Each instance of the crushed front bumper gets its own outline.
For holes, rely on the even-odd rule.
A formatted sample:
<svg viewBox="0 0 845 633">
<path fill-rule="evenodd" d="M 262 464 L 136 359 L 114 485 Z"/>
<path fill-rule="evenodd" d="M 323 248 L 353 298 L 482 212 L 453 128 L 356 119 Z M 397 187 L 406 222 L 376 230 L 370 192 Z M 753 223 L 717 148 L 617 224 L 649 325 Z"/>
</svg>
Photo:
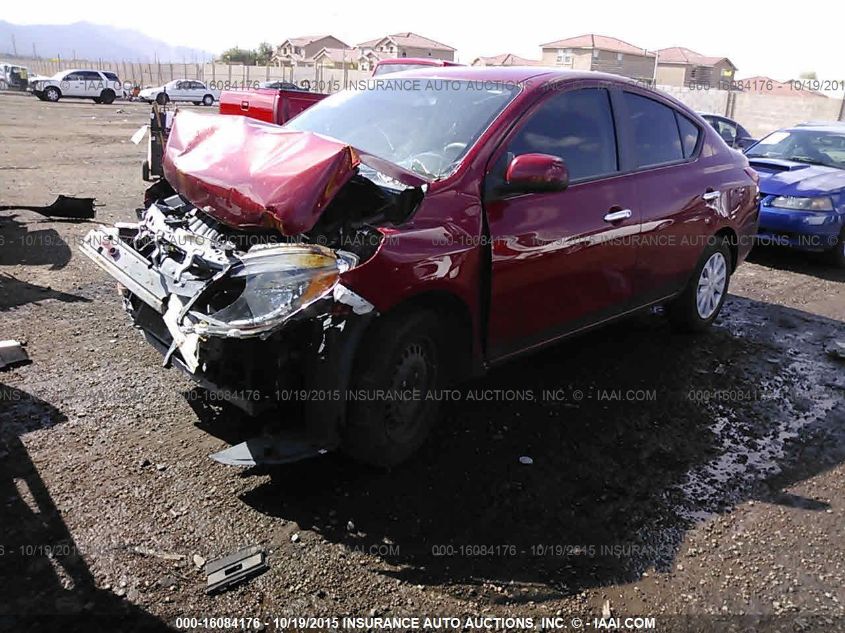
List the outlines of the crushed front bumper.
<svg viewBox="0 0 845 633">
<path fill-rule="evenodd" d="M 138 224 L 121 224 L 114 227 L 100 227 L 89 232 L 79 249 L 120 284 L 126 309 L 149 343 L 164 355 L 164 366 L 175 365 L 218 399 L 227 401 L 254 415 L 279 404 L 294 417 L 297 408 L 305 421 L 308 437 L 329 450 L 338 443 L 338 431 L 345 419 L 345 399 L 355 351 L 371 318 L 375 315 L 372 304 L 337 282 L 320 290 L 321 294 L 264 329 L 218 328 L 212 333 L 197 307 L 199 299 L 232 272 L 232 261 L 248 252 L 233 250 L 228 242 L 210 240 L 217 237 L 195 233 L 190 221 L 151 222 L 151 218 L 161 221 L 161 209 L 153 205 Z M 279 244 L 271 246 L 274 251 L 303 250 L 302 244 Z"/>
</svg>

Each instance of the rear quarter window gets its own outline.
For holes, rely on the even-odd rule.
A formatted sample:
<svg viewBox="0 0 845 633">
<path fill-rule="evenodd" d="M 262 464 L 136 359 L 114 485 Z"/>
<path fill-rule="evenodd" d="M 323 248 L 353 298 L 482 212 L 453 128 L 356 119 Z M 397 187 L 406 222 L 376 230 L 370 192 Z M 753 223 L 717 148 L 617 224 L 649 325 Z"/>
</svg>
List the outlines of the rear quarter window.
<svg viewBox="0 0 845 633">
<path fill-rule="evenodd" d="M 678 124 L 675 117 L 675 110 L 654 100 L 624 91 L 623 96 L 629 120 L 632 137 L 635 164 L 637 168 L 642 168 L 680 161 L 685 158 Z"/>
<path fill-rule="evenodd" d="M 675 113 L 680 134 L 684 158 L 689 158 L 694 155 L 700 133 L 699 127 L 684 115 L 677 112 Z"/>
</svg>

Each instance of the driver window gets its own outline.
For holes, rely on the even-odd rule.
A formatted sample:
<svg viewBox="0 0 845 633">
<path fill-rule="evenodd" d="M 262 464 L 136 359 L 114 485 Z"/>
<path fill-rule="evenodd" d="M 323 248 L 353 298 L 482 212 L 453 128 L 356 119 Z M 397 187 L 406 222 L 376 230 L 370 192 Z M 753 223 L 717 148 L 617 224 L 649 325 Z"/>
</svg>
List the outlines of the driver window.
<svg viewBox="0 0 845 633">
<path fill-rule="evenodd" d="M 597 178 L 618 172 L 618 166 L 615 131 L 608 91 L 600 88 L 588 88 L 554 94 L 529 115 L 528 119 L 509 143 L 506 154 L 513 156 L 529 153 L 540 153 L 558 156 L 565 161 L 569 171 L 571 182 Z"/>
</svg>

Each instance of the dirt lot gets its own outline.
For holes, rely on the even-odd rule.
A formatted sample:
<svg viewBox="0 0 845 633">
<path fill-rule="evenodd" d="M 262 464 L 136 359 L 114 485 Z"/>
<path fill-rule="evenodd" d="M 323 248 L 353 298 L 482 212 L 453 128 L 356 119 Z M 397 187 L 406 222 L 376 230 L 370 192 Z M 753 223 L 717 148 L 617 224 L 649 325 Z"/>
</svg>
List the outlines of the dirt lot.
<svg viewBox="0 0 845 633">
<path fill-rule="evenodd" d="M 81 630 L 86 617 L 100 617 L 105 630 L 175 629 L 179 615 L 260 617 L 272 631 L 275 617 L 422 616 L 534 618 L 561 617 L 557 628 L 595 625 L 607 600 L 614 616 L 655 616 L 658 630 L 845 631 L 845 463 L 845 365 L 824 352 L 831 340 L 845 338 L 845 275 L 810 257 L 777 251 L 757 253 L 738 272 L 717 328 L 698 338 L 672 334 L 658 315 L 642 316 L 511 364 L 462 389 L 462 399 L 450 404 L 434 437 L 411 462 L 389 474 L 366 469 L 333 454 L 283 469 L 239 471 L 210 461 L 207 455 L 254 433 L 258 423 L 211 404 L 177 370 L 166 370 L 125 317 L 113 284 L 75 249 L 88 224 L 45 221 L 31 212 L 2 212 L 0 221 L 0 338 L 24 339 L 33 363 L 0 374 L 0 628 Z M 101 221 L 131 220 L 145 188 L 139 174 L 143 148 L 128 141 L 149 110 L 140 104 L 43 103 L 21 95 L 1 94 L 0 101 L 0 204 L 47 204 L 59 193 L 97 197 Z M 208 598 L 194 556 L 210 559 L 253 543 L 268 548 L 270 571 L 231 592 Z M 480 399 L 483 390 L 532 390 L 534 401 Z"/>
</svg>

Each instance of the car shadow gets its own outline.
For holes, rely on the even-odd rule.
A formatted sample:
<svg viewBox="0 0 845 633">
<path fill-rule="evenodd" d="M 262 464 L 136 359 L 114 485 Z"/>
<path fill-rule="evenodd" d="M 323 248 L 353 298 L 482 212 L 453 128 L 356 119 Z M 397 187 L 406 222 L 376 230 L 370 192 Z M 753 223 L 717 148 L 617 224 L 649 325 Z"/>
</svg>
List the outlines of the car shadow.
<svg viewBox="0 0 845 633">
<path fill-rule="evenodd" d="M 845 282 L 845 269 L 837 269 L 827 260 L 825 253 L 808 252 L 770 245 L 757 245 L 752 250 L 747 259 L 750 262 L 773 268 L 812 276 L 829 281 Z"/>
<path fill-rule="evenodd" d="M 66 302 L 90 302 L 90 299 L 75 294 L 58 291 L 51 288 L 19 280 L 11 275 L 0 273 L 0 311 L 7 310 L 31 303 L 36 303 L 50 299 Z"/>
<path fill-rule="evenodd" d="M 40 266 L 49 264 L 51 270 L 59 270 L 65 267 L 70 260 L 72 255 L 70 247 L 54 228 L 31 228 L 37 224 L 35 220 L 28 222 L 20 221 L 20 216 L 16 215 L 0 215 L 0 265 L 29 265 Z"/>
<path fill-rule="evenodd" d="M 843 324 L 778 306 L 733 297 L 725 311 L 727 325 L 702 336 L 675 335 L 657 317 L 642 317 L 613 326 L 496 369 L 485 378 L 461 387 L 461 395 L 445 406 L 435 435 L 412 460 L 389 473 L 368 469 L 335 455 L 270 470 L 271 480 L 242 495 L 243 501 L 260 512 L 293 522 L 351 550 L 373 554 L 390 567 L 381 572 L 415 584 L 442 585 L 496 602 L 540 601 L 619 581 L 634 580 L 649 568 L 670 569 L 685 532 L 702 513 L 724 512 L 745 498 L 765 498 L 815 510 L 812 500 L 799 501 L 779 491 L 791 481 L 789 468 L 796 449 L 787 447 L 778 463 L 785 470 L 774 485 L 765 477 L 711 483 L 712 495 L 689 492 L 690 480 L 735 452 L 741 475 L 745 449 L 779 433 L 771 402 L 761 395 L 760 386 L 773 371 L 772 359 L 791 360 L 778 333 L 770 340 L 750 336 L 764 319 L 802 318 L 817 323 L 819 341 Z M 748 393 L 726 438 L 715 429 L 720 416 L 726 416 L 724 403 L 703 402 L 701 396 L 728 388 Z M 837 437 L 835 452 L 828 448 L 800 472 L 801 479 L 842 461 L 845 437 Z M 819 438 L 845 421 L 842 405 L 817 422 Z M 738 451 L 726 446 L 733 435 L 742 435 Z"/>
<path fill-rule="evenodd" d="M 19 389 L 0 383 L 0 401 L 2 405 L 0 432 L 0 503 L 2 515 L 0 522 L 0 620 L 0 630 L 52 630 L 75 631 L 106 630 L 137 631 L 171 631 L 169 627 L 158 619 L 112 592 L 99 589 L 47 488 L 21 439 L 24 433 L 66 422 L 64 414 L 53 406 Z"/>
</svg>

